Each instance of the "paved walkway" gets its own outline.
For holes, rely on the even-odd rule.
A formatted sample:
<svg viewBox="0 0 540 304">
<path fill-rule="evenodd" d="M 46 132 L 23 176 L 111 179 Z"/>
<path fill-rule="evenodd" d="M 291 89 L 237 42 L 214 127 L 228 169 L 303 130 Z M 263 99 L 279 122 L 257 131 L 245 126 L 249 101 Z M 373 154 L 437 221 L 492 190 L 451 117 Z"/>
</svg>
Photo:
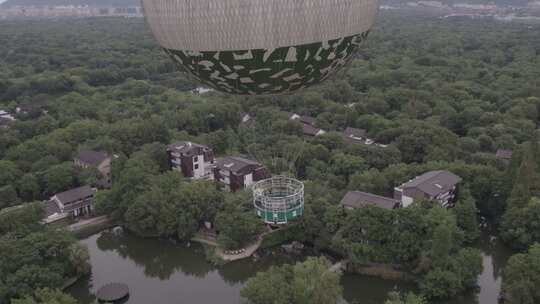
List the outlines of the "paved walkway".
<svg viewBox="0 0 540 304">
<path fill-rule="evenodd" d="M 262 243 L 265 235 L 269 234 L 278 230 L 271 231 L 271 230 L 263 233 L 259 235 L 256 242 L 246 247 L 244 247 L 242 252 L 237 254 L 229 254 L 224 251 L 215 240 L 214 238 L 210 238 L 201 233 L 198 233 L 190 240 L 201 243 L 215 247 L 215 253 L 222 259 L 227 262 L 234 261 L 250 257 L 258 250 Z"/>
<path fill-rule="evenodd" d="M 238 254 L 228 254 L 223 251 L 222 248 L 218 247 L 216 249 L 216 254 L 221 258 L 226 261 L 233 261 L 243 259 L 249 257 L 255 253 L 260 246 L 262 242 L 263 238 L 263 235 L 258 236 L 258 240 L 254 243 L 242 249 L 244 249 L 245 250 Z"/>
<path fill-rule="evenodd" d="M 95 225 L 99 225 L 104 224 L 110 221 L 110 219 L 105 215 L 103 216 L 102 216 L 86 219 L 73 224 L 68 226 L 68 230 L 75 232 Z"/>
</svg>

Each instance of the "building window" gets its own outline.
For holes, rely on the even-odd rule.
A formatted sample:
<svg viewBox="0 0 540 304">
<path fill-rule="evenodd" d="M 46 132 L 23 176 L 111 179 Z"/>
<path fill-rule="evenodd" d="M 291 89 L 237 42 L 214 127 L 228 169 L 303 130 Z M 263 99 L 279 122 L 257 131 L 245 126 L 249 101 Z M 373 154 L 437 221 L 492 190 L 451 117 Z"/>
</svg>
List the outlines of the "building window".
<svg viewBox="0 0 540 304">
<path fill-rule="evenodd" d="M 194 162 L 198 162 L 198 156 L 194 156 L 193 159 Z"/>
<path fill-rule="evenodd" d="M 199 169 L 199 164 L 195 164 L 194 167 L 195 170 Z"/>
</svg>

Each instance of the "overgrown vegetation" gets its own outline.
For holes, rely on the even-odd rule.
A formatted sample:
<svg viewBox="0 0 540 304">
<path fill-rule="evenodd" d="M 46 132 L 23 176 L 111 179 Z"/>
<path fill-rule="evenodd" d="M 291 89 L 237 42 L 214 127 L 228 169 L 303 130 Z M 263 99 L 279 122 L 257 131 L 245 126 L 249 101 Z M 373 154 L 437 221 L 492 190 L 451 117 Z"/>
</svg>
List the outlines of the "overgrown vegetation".
<svg viewBox="0 0 540 304">
<path fill-rule="evenodd" d="M 529 304 L 540 302 L 540 294 L 537 287 L 540 283 L 540 244 L 535 244 L 525 253 L 517 254 L 511 257 L 507 266 L 505 269 L 505 275 L 504 288 L 508 296 L 509 303 L 516 304 Z"/>
<path fill-rule="evenodd" d="M 70 298 L 56 291 L 44 290 L 35 292 L 35 298 L 31 297 L 36 289 L 46 288 L 59 289 L 71 278 L 87 274 L 90 272 L 89 257 L 87 249 L 78 244 L 73 236 L 66 231 L 47 227 L 38 223 L 41 219 L 41 213 L 40 206 L 33 204 L 15 210 L 2 213 L 0 220 L 2 227 L 0 239 L 0 286 L 0 302 L 6 302 L 13 298 L 25 298 L 11 303 L 52 303 L 56 298 L 58 303 L 74 303 Z"/>
<path fill-rule="evenodd" d="M 331 265 L 329 261 L 324 258 L 308 258 L 305 262 L 294 265 L 285 265 L 278 267 L 272 267 L 268 271 L 258 273 L 254 278 L 250 278 L 240 293 L 252 304 L 265 304 L 269 303 L 280 304 L 294 303 L 303 304 L 320 304 L 335 303 L 340 298 L 342 291 L 339 281 L 340 274 L 329 271 Z"/>
</svg>

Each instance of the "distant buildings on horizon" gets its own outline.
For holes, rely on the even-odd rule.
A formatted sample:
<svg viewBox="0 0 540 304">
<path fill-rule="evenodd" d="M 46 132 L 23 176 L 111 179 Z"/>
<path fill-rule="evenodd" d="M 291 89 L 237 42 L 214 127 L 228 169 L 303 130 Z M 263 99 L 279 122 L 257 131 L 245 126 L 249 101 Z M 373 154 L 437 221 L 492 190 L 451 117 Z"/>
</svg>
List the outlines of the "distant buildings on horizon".
<svg viewBox="0 0 540 304">
<path fill-rule="evenodd" d="M 431 0 L 421 0 L 417 1 L 405 1 L 397 3 L 390 1 L 385 1 L 380 7 L 381 10 L 405 10 L 422 11 L 438 15 L 444 18 L 492 18 L 501 21 L 511 21 L 518 20 L 529 21 L 540 20 L 540 1 L 532 1 L 527 3 L 502 5 L 495 4 L 494 2 L 478 3 L 468 3 L 467 1 L 451 4 L 447 4 L 441 1 Z"/>
<path fill-rule="evenodd" d="M 143 12 L 142 7 L 106 7 L 78 6 L 70 5 L 68 6 L 15 6 L 4 8 L 0 6 L 0 18 L 47 18 L 70 17 L 77 17 L 81 18 L 88 17 L 143 17 Z"/>
<path fill-rule="evenodd" d="M 442 1 L 430 0 L 420 0 L 416 1 L 403 1 L 398 3 L 391 1 L 383 1 L 379 7 L 383 10 L 412 9 L 421 9 L 435 11 L 440 11 L 446 15 L 451 17 L 456 16 L 497 16 L 499 20 L 506 20 L 510 16 L 517 13 L 523 13 L 529 10 L 536 11 L 540 11 L 540 1 L 531 1 L 526 5 L 499 5 L 489 2 L 485 4 L 469 3 L 465 1 L 448 5 Z M 48 5 L 8 6 L 0 6 L 0 18 L 47 18 L 70 17 L 77 17 L 81 18 L 88 17 L 143 17 L 143 9 L 139 6 L 122 7 L 104 6 L 76 5 Z"/>
</svg>

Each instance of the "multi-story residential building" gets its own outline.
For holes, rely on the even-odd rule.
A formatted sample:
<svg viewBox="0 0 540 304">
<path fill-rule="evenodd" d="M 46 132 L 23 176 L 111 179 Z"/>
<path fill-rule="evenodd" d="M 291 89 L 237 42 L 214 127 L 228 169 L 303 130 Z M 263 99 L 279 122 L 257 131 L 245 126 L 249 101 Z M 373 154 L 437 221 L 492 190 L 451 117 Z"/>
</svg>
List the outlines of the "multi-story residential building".
<svg viewBox="0 0 540 304">
<path fill-rule="evenodd" d="M 88 186 L 83 186 L 56 194 L 50 198 L 50 200 L 46 202 L 46 217 L 44 221 L 46 223 L 50 223 L 64 218 L 70 216 L 77 217 L 91 214 L 93 209 L 92 202 L 94 195 L 97 190 Z"/>
<path fill-rule="evenodd" d="M 263 179 L 269 178 L 270 174 L 266 167 L 258 162 L 241 157 L 234 157 L 226 156 L 228 157 L 221 158 L 216 161 L 216 166 L 214 169 L 214 179 L 218 182 L 223 185 L 225 190 L 233 192 L 250 186 L 254 183 Z"/>
<path fill-rule="evenodd" d="M 172 170 L 180 171 L 186 177 L 194 179 L 213 179 L 214 157 L 213 151 L 210 147 L 186 141 L 182 141 L 169 145 L 167 150 L 169 157 L 170 165 Z"/>
<path fill-rule="evenodd" d="M 401 202 L 396 199 L 385 197 L 369 193 L 358 191 L 349 191 L 343 198 L 340 203 L 345 209 L 350 210 L 361 208 L 371 205 L 386 209 L 396 209 L 401 207 Z"/>
<path fill-rule="evenodd" d="M 421 200 L 433 200 L 438 202 L 445 207 L 451 207 L 454 205 L 457 192 L 457 186 L 462 180 L 460 177 L 448 171 L 442 170 L 427 172 L 409 181 L 394 189 L 394 198 L 400 201 L 404 207 L 411 205 L 414 201 Z"/>
<path fill-rule="evenodd" d="M 106 152 L 101 151 L 81 150 L 78 154 L 74 159 L 74 163 L 76 167 L 83 168 L 94 168 L 98 170 L 102 178 L 98 181 L 98 186 L 105 188 L 110 188 L 112 184 L 111 171 L 111 163 L 113 157 Z"/>
</svg>

